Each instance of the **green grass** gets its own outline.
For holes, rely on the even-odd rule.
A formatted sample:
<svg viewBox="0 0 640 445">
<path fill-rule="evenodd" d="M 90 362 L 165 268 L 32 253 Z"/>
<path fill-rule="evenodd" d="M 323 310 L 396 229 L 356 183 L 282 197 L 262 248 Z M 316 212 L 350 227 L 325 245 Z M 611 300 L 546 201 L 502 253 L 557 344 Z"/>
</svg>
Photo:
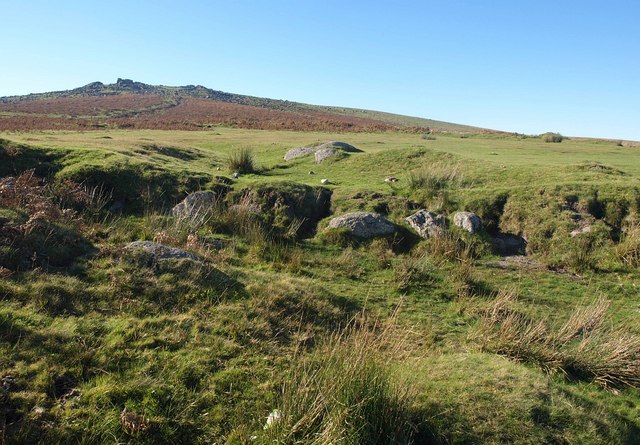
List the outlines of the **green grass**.
<svg viewBox="0 0 640 445">
<path fill-rule="evenodd" d="M 511 351 L 498 340 L 531 338 L 501 334 L 500 322 L 485 330 L 483 319 L 501 291 L 517 288 L 519 297 L 511 309 L 533 323 L 544 322 L 544 334 L 557 339 L 559 327 L 577 310 L 602 297 L 610 301 L 606 321 L 586 349 L 582 364 L 596 370 L 632 369 L 623 353 L 615 364 L 599 347 L 618 338 L 640 336 L 637 313 L 639 285 L 637 227 L 640 202 L 640 148 L 606 141 L 566 139 L 560 144 L 506 135 L 473 135 L 463 138 L 440 132 L 428 142 L 418 134 L 326 134 L 217 128 L 206 132 L 128 131 L 0 133 L 0 177 L 34 168 L 50 185 L 31 185 L 50 207 L 45 213 L 0 195 L 0 442 L 19 443 L 274 443 L 637 443 L 640 432 L 640 391 L 632 385 L 601 385 L 597 378 L 578 378 L 566 369 L 581 342 L 563 346 L 537 338 L 528 348 L 563 356 L 560 366 L 549 366 L 525 350 Z M 219 189 L 217 176 L 226 176 L 228 155 L 249 146 L 260 171 L 241 175 L 210 216 L 196 223 L 177 223 L 167 212 L 190 191 Z M 421 241 L 409 236 L 403 219 L 421 206 L 444 212 L 449 221 L 456 210 L 473 210 L 483 218 L 486 230 L 475 237 L 453 229 L 442 239 Z M 342 232 L 325 231 L 328 216 L 357 210 L 381 212 L 403 229 L 396 237 L 356 243 Z M 203 263 L 186 260 L 152 263 L 122 250 L 128 241 L 155 240 L 197 253 Z M 340 139 L 364 151 L 316 165 L 312 156 L 285 163 L 282 156 L 291 148 Z M 504 265 L 491 248 L 491 236 L 501 230 L 527 237 L 527 264 Z M 92 189 L 103 185 L 108 201 L 126 200 L 124 213 L 108 213 L 108 205 L 80 205 L 71 198 L 69 179 Z M 570 238 L 576 213 L 594 220 L 591 232 Z M 233 204 L 261 208 L 244 226 Z M 120 415 L 124 408 L 145 426 L 138 431 L 122 424 Z M 58 204 L 77 210 L 72 219 L 53 221 Z M 276 409 L 282 411 L 282 423 L 265 431 L 266 417 Z M 398 177 L 397 183 L 384 183 L 386 176 Z M 37 231 L 26 222 L 38 220 Z M 375 416 L 384 409 L 389 418 Z M 331 181 L 321 189 L 322 177 Z"/>
</svg>

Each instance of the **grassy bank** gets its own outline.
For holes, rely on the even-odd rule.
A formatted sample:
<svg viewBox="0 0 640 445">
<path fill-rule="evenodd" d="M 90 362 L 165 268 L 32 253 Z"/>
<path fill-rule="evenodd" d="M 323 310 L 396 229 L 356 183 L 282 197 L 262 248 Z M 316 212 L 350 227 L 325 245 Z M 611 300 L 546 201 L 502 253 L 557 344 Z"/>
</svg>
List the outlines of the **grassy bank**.
<svg viewBox="0 0 640 445">
<path fill-rule="evenodd" d="M 603 141 L 565 139 L 559 143 L 515 136 L 458 136 L 436 133 L 430 140 L 414 134 L 337 134 L 219 129 L 203 132 L 136 131 L 7 133 L 0 135 L 0 436 L 5 443 L 529 443 L 638 443 L 640 425 L 638 296 L 640 289 L 638 223 L 640 200 L 640 148 Z M 457 210 L 472 210 L 483 218 L 484 231 L 473 236 L 450 226 L 445 238 L 421 240 L 413 236 L 402 219 L 423 206 L 451 218 Z M 328 217 L 359 209 L 385 214 L 399 227 L 397 236 L 360 242 L 326 230 Z M 282 157 L 291 148 L 332 140 L 343 140 L 363 150 L 316 164 L 312 156 L 285 162 Z M 212 211 L 195 220 L 179 220 L 168 211 L 191 191 L 212 190 L 220 197 Z M 149 261 L 124 249 L 130 241 L 152 240 L 186 250 L 198 258 Z M 492 238 L 503 232 L 526 238 L 526 256 L 505 259 L 492 245 Z M 250 159 L 251 169 L 229 180 Z M 589 225 L 589 231 L 570 233 Z"/>
</svg>

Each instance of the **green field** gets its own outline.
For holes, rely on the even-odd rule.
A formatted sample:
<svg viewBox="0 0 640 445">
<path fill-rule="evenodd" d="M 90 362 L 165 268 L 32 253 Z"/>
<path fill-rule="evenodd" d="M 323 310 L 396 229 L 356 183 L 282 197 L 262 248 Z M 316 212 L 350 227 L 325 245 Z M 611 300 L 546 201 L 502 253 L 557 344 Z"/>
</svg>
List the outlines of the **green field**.
<svg viewBox="0 0 640 445">
<path fill-rule="evenodd" d="M 338 134 L 217 128 L 210 131 L 126 131 L 0 133 L 0 443 L 304 443 L 581 444 L 640 443 L 640 147 L 611 141 L 566 139 L 560 143 L 546 143 L 534 136 L 433 134 L 429 140 L 412 133 Z M 257 168 L 233 181 L 224 201 L 196 225 L 177 221 L 167 212 L 189 192 L 219 189 L 217 176 L 230 177 L 229 157 L 249 148 Z M 403 220 L 420 207 L 451 217 L 457 211 L 472 210 L 482 218 L 485 230 L 473 236 L 452 226 L 441 239 L 419 240 Z M 329 217 L 356 210 L 381 212 L 399 227 L 397 236 L 362 242 L 326 228 Z M 200 255 L 205 261 L 173 260 L 151 265 L 122 248 L 136 240 L 154 240 Z M 308 198 L 328 178 L 332 213 L 319 221 L 317 233 L 292 233 L 296 215 L 314 213 Z M 282 158 L 289 149 L 337 139 L 362 149 L 316 164 L 312 155 L 287 162 Z M 493 248 L 492 237 L 507 232 L 527 239 L 526 256 L 506 259 Z M 262 208 L 257 217 L 229 210 L 250 195 Z M 32 168 L 46 183 L 18 182 L 6 180 Z M 282 210 L 279 206 L 290 194 L 300 208 Z M 569 233 L 588 221 L 591 230 L 573 237 Z M 265 428 L 268 415 L 278 409 L 282 416 Z M 107 210 L 118 200 L 123 212 Z M 224 247 L 210 248 L 213 239 Z"/>
</svg>

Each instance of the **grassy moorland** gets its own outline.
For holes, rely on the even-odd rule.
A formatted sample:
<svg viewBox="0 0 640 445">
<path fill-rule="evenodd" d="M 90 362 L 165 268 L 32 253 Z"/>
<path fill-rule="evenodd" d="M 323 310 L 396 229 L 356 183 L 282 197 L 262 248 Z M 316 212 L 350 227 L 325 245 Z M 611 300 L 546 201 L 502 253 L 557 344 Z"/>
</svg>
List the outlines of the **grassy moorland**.
<svg viewBox="0 0 640 445">
<path fill-rule="evenodd" d="M 246 130 L 221 127 L 199 132 L 139 130 L 1 133 L 0 146 L 0 443 L 128 443 L 307 444 L 640 443 L 640 220 L 640 147 L 609 141 L 564 139 L 560 144 L 510 135 L 466 135 L 390 133 L 332 133 Z M 442 237 L 421 241 L 403 221 L 419 207 L 451 217 L 458 210 L 472 210 L 483 219 L 484 231 L 473 236 L 452 226 Z M 343 232 L 326 228 L 328 217 L 356 210 L 381 212 L 399 227 L 395 236 L 368 241 L 356 241 Z M 341 139 L 363 150 L 314 164 L 313 155 L 286 162 L 282 158 L 289 148 Z M 206 213 L 188 221 L 170 216 L 169 210 L 191 191 L 215 190 L 221 198 Z M 150 261 L 123 248 L 136 240 L 152 240 L 189 251 L 200 258 Z M 527 240 L 526 255 L 504 258 L 494 251 L 491 239 L 504 231 Z M 226 185 L 223 178 L 242 168 L 248 171 Z"/>
</svg>

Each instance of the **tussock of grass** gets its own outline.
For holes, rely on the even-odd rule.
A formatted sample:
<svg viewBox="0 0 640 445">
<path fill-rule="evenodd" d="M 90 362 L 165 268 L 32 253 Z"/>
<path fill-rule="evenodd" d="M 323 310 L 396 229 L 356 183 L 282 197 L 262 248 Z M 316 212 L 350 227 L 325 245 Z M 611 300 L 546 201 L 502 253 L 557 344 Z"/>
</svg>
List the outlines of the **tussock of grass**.
<svg viewBox="0 0 640 445">
<path fill-rule="evenodd" d="M 474 255 L 472 247 L 458 231 L 452 231 L 444 230 L 441 235 L 430 238 L 426 244 L 426 250 L 430 257 L 438 261 L 444 261 L 463 262 L 472 259 Z"/>
<path fill-rule="evenodd" d="M 244 174 L 255 173 L 257 169 L 253 152 L 251 149 L 244 147 L 230 152 L 227 162 L 228 171 Z"/>
<path fill-rule="evenodd" d="M 640 224 L 636 224 L 628 228 L 623 234 L 620 242 L 615 249 L 615 253 L 619 260 L 629 268 L 636 268 L 640 267 Z"/>
<path fill-rule="evenodd" d="M 481 317 L 484 348 L 520 360 L 537 363 L 549 372 L 561 371 L 571 378 L 592 381 L 606 388 L 617 388 L 625 386 L 640 388 L 640 337 L 629 333 L 620 328 L 613 328 L 605 323 L 610 303 L 602 298 L 587 306 L 577 308 L 563 324 L 555 326 L 543 320 L 536 320 L 514 309 L 517 297 L 515 290 L 501 291 Z"/>
<path fill-rule="evenodd" d="M 401 341 L 389 350 L 391 332 L 386 330 L 380 333 L 367 329 L 353 327 L 334 336 L 314 354 L 294 367 L 284 386 L 280 410 L 281 418 L 266 428 L 266 439 L 261 443 L 364 444 L 411 444 L 419 432 L 412 411 L 414 395 L 411 386 L 395 380 L 390 363 L 390 357 L 398 357 Z"/>
<path fill-rule="evenodd" d="M 456 164 L 438 162 L 410 172 L 409 177 L 409 186 L 411 190 L 419 190 L 426 191 L 430 194 L 435 196 L 435 192 L 451 187 L 460 186 L 463 182 L 463 175 L 460 165 Z"/>
<path fill-rule="evenodd" d="M 393 280 L 398 291 L 404 293 L 432 283 L 434 279 L 433 276 L 433 267 L 428 261 L 425 255 L 416 257 L 407 255 L 400 258 L 393 263 Z"/>
</svg>

